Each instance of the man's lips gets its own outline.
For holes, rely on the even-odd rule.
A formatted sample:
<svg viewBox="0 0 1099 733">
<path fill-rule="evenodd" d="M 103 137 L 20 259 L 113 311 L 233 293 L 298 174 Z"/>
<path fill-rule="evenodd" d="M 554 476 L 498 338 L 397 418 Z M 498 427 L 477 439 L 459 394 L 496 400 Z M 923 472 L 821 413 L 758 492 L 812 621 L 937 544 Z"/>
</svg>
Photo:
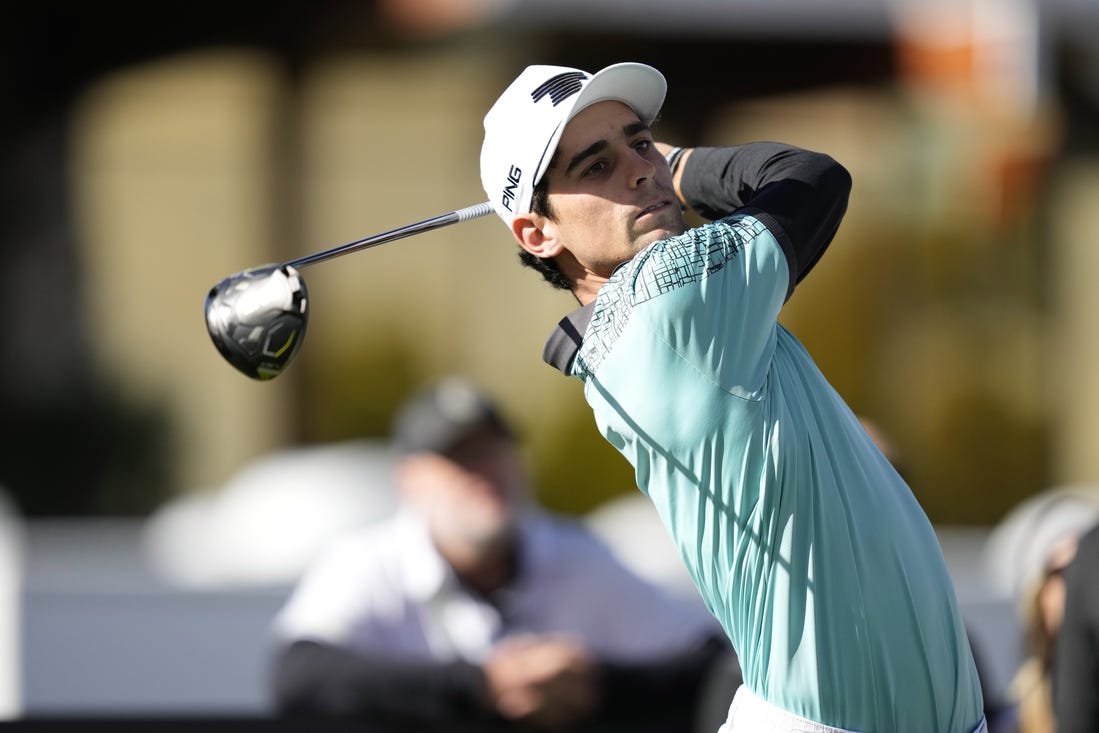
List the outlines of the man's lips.
<svg viewBox="0 0 1099 733">
<path fill-rule="evenodd" d="M 639 219 L 647 215 L 663 209 L 669 205 L 668 200 L 661 200 L 650 205 L 641 210 L 636 218 Z"/>
</svg>

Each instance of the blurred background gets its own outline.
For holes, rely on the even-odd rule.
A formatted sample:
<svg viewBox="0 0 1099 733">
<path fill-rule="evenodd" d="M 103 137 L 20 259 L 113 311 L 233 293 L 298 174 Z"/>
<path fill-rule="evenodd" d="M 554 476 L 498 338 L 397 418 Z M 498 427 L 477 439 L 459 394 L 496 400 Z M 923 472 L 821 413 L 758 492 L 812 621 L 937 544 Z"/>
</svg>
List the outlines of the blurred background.
<svg viewBox="0 0 1099 733">
<path fill-rule="evenodd" d="M 987 568 L 987 539 L 1026 501 L 1054 487 L 1099 484 L 1099 293 L 1084 277 L 1099 267 L 1099 5 L 1089 0 L 404 0 L 77 4 L 46 1 L 5 5 L 0 133 L 0 300 L 9 328 L 0 348 L 0 718 L 103 713 L 262 713 L 266 622 L 313 551 L 338 529 L 382 515 L 390 506 L 386 435 L 393 410 L 410 389 L 443 373 L 462 372 L 492 387 L 523 430 L 541 501 L 550 508 L 586 518 L 650 574 L 677 585 L 683 581 L 637 499 L 629 467 L 597 434 L 579 387 L 540 362 L 541 343 L 574 301 L 519 267 L 508 233 L 492 216 L 305 269 L 312 303 L 306 347 L 278 381 L 253 383 L 221 360 L 204 329 L 202 299 L 217 280 L 247 267 L 296 257 L 482 201 L 478 166 L 483 114 L 510 80 L 530 62 L 597 68 L 625 59 L 655 64 L 670 80 L 658 138 L 690 146 L 775 139 L 830 153 L 848 167 L 855 181 L 849 212 L 829 252 L 782 315 L 842 395 L 879 430 L 941 536 L 976 635 L 987 644 L 998 689 L 1016 664 L 1015 599 Z"/>
</svg>

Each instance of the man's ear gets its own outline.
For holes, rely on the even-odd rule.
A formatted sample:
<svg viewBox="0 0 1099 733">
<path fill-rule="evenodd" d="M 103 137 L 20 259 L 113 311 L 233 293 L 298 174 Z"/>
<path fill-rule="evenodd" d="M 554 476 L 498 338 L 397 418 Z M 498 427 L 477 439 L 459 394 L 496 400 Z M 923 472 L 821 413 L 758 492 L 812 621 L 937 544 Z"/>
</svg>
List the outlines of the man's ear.
<svg viewBox="0 0 1099 733">
<path fill-rule="evenodd" d="M 518 216 L 512 223 L 512 230 L 515 238 L 524 250 L 538 257 L 545 259 L 552 258 L 561 252 L 563 248 L 556 236 L 552 222 L 546 218 L 535 214 Z"/>
</svg>

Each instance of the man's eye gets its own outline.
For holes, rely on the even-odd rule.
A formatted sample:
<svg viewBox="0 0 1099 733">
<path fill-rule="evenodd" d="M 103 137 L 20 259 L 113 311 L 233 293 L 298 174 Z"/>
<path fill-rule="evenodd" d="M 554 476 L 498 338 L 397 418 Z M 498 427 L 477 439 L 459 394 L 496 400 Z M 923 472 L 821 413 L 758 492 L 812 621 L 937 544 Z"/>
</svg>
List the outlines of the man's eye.
<svg viewBox="0 0 1099 733">
<path fill-rule="evenodd" d="M 585 170 L 584 175 L 585 177 L 602 173 L 606 168 L 608 164 L 604 161 L 597 161 Z"/>
<path fill-rule="evenodd" d="M 640 152 L 646 152 L 653 147 L 653 142 L 647 139 L 643 139 L 635 143 L 635 148 Z"/>
</svg>

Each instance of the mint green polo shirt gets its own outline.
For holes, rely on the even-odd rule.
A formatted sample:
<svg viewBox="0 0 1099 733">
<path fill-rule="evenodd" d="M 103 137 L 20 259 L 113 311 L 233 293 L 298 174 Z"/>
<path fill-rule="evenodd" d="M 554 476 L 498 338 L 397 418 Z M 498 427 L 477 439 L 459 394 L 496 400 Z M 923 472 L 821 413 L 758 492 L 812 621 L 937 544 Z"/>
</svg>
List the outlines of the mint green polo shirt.
<svg viewBox="0 0 1099 733">
<path fill-rule="evenodd" d="M 795 337 L 776 321 L 792 285 L 787 257 L 776 238 L 754 217 L 737 215 L 652 245 L 618 269 L 599 292 L 570 373 L 581 378 L 600 431 L 635 467 L 637 485 L 652 501 L 708 607 L 726 630 L 738 653 L 747 687 L 765 700 L 795 714 L 829 725 L 856 731 L 970 733 L 983 717 L 981 688 L 953 588 L 934 530 L 912 493 Z"/>
</svg>

